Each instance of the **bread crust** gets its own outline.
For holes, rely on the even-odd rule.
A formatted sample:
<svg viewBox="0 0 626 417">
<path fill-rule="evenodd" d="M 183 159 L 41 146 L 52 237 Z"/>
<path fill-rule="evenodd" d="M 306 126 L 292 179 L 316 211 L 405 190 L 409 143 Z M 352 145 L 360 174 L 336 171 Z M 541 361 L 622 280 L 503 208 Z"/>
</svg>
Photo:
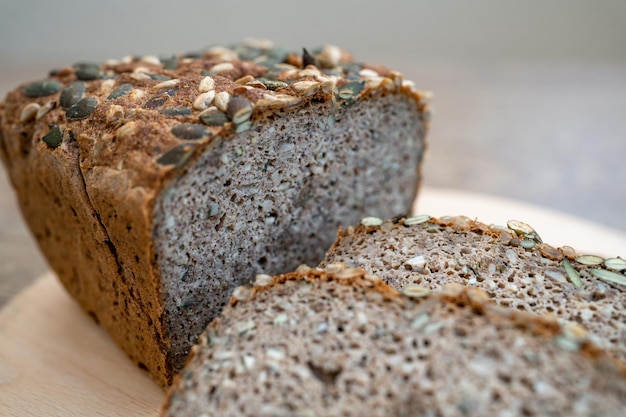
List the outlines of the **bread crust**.
<svg viewBox="0 0 626 417">
<path fill-rule="evenodd" d="M 104 327 L 137 364 L 145 368 L 164 386 L 171 382 L 172 372 L 168 357 L 169 342 L 164 320 L 161 277 L 155 266 L 153 210 L 157 196 L 177 177 L 183 175 L 201 154 L 208 152 L 215 139 L 228 140 L 247 127 L 246 123 L 263 124 L 265 118 L 332 101 L 338 107 L 381 95 L 398 94 L 415 100 L 426 129 L 429 112 L 428 95 L 403 82 L 401 75 L 382 67 L 362 66 L 347 79 L 347 68 L 356 65 L 345 51 L 332 49 L 336 61 L 324 67 L 326 48 L 318 53 L 319 66 L 302 67 L 301 56 L 292 53 L 283 56 L 280 62 L 256 62 L 239 58 L 234 48 L 211 48 L 193 57 L 177 56 L 175 69 L 171 62 L 150 57 L 130 57 L 97 65 L 83 63 L 55 71 L 45 82 L 25 84 L 9 93 L 0 109 L 0 153 L 16 191 L 23 214 L 44 255 L 68 291 L 92 317 Z M 218 106 L 230 118 L 226 123 L 216 126 L 203 125 L 199 118 L 208 106 L 199 97 L 212 91 L 216 96 L 210 106 Z M 247 116 L 223 103 L 239 96 L 254 107 L 248 120 L 238 120 Z M 66 92 L 73 83 L 84 86 L 84 93 L 74 100 Z M 269 55 L 275 51 L 272 46 L 248 46 L 245 51 L 259 50 Z M 173 128 L 191 123 L 191 130 L 175 133 Z M 60 83 L 60 88 L 43 91 L 54 82 Z M 78 102 L 82 96 L 96 102 Z M 350 85 L 362 91 L 348 92 Z M 174 115 L 169 117 L 162 112 L 166 109 Z M 128 92 L 120 91 L 130 84 Z"/>
</svg>

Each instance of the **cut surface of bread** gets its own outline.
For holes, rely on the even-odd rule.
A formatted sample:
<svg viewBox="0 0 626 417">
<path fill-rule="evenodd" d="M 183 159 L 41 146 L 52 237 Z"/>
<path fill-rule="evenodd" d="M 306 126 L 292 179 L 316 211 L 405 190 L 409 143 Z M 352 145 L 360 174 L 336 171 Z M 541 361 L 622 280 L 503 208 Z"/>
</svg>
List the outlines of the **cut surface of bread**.
<svg viewBox="0 0 626 417">
<path fill-rule="evenodd" d="M 259 276 L 254 287 L 241 287 L 234 291 L 231 303 L 208 327 L 170 390 L 164 409 L 164 416 L 494 416 L 591 416 L 596 415 L 619 416 L 626 404 L 626 375 L 624 366 L 589 342 L 584 331 L 576 325 L 561 326 L 553 319 L 510 310 L 492 303 L 484 292 L 456 284 L 445 285 L 440 293 L 410 298 L 392 289 L 379 278 L 360 269 L 348 269 L 330 265 L 326 271 L 301 267 L 297 272 L 276 277 Z"/>
<path fill-rule="evenodd" d="M 83 62 L 51 72 L 46 79 L 26 84 L 9 93 L 0 107 L 0 153 L 18 197 L 24 216 L 48 261 L 70 293 L 93 318 L 98 321 L 140 366 L 144 367 L 164 385 L 181 366 L 197 335 L 225 304 L 233 288 L 254 278 L 255 274 L 289 272 L 302 262 L 316 264 L 333 241 L 338 225 L 348 225 L 369 214 L 391 217 L 409 211 L 420 181 L 420 168 L 429 113 L 428 95 L 418 91 L 398 73 L 379 66 L 359 64 L 341 49 L 331 46 L 301 54 L 291 53 L 262 40 L 163 58 L 132 56 L 99 64 Z"/>
<path fill-rule="evenodd" d="M 351 267 L 362 267 L 380 276 L 387 283 L 396 289 L 415 292 L 437 291 L 446 283 L 457 283 L 484 290 L 497 304 L 511 309 L 551 315 L 559 320 L 580 324 L 590 331 L 595 342 L 622 360 L 626 359 L 626 261 L 620 258 L 605 259 L 595 256 L 577 254 L 572 247 L 554 248 L 543 242 L 537 233 L 527 224 L 517 221 L 509 221 L 509 227 L 491 226 L 460 216 L 435 219 L 424 215 L 384 222 L 380 219 L 364 219 L 360 225 L 340 232 L 337 240 L 320 265 L 341 261 Z"/>
</svg>

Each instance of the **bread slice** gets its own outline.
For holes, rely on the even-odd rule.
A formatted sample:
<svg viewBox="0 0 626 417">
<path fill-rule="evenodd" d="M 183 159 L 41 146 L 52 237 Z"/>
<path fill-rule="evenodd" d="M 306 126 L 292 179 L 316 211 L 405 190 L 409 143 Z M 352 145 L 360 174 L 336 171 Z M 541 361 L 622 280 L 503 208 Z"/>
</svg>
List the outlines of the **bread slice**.
<svg viewBox="0 0 626 417">
<path fill-rule="evenodd" d="M 622 268 L 626 268 L 626 261 L 620 258 L 604 259 L 596 256 L 580 255 L 571 247 L 555 248 L 543 242 L 535 230 L 524 222 L 510 221 L 507 227 L 490 226 L 461 216 L 435 219 L 425 215 L 385 222 L 379 219 L 364 219 L 358 227 L 351 227 L 339 233 L 338 239 L 326 256 L 321 265 L 342 261 L 350 267 L 363 267 L 382 277 L 385 282 L 397 289 L 408 291 L 436 291 L 448 283 L 458 283 L 486 291 L 495 302 L 511 309 L 552 315 L 561 321 L 577 323 L 590 330 L 596 343 L 621 359 L 626 361 L 626 277 Z"/>
<path fill-rule="evenodd" d="M 99 64 L 81 63 L 51 72 L 47 79 L 27 84 L 9 93 L 0 109 L 0 151 L 26 219 L 45 256 L 70 293 L 103 326 L 140 366 L 145 367 L 164 385 L 181 366 L 195 338 L 226 303 L 233 288 L 254 278 L 255 274 L 288 272 L 304 262 L 316 265 L 333 242 L 338 225 L 350 225 L 369 212 L 389 217 L 409 211 L 421 178 L 419 172 L 429 111 L 427 94 L 419 92 L 398 73 L 385 68 L 355 62 L 348 53 L 332 46 L 301 54 L 291 53 L 262 40 L 159 59 L 152 56 L 128 57 Z"/>
<path fill-rule="evenodd" d="M 440 293 L 410 298 L 385 285 L 381 279 L 360 269 L 343 269 L 331 264 L 326 271 L 301 267 L 297 272 L 277 277 L 259 276 L 255 286 L 238 288 L 224 313 L 209 325 L 169 393 L 164 409 L 164 416 L 418 416 L 619 416 L 626 405 L 626 368 L 589 342 L 583 330 L 575 325 L 562 327 L 553 319 L 507 309 L 492 303 L 484 292 L 456 284 L 445 285 Z"/>
</svg>

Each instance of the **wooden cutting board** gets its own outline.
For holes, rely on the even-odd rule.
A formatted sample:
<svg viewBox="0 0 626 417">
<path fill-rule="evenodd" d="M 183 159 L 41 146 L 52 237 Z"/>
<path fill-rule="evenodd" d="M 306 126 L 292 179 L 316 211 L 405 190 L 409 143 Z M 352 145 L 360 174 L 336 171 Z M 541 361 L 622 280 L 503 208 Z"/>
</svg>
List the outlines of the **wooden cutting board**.
<svg viewBox="0 0 626 417">
<path fill-rule="evenodd" d="M 65 292 L 52 274 L 46 274 L 11 301 L 0 313 L 0 416 L 72 417 L 77 416 L 157 416 L 164 394 L 145 372 L 134 366 L 125 355 L 91 319 L 84 314 Z M 580 219 L 537 207 L 508 200 L 470 193 L 428 188 L 422 192 L 417 211 L 437 216 L 463 214 L 490 223 L 505 224 L 507 220 L 513 218 L 526 221 L 534 227 L 545 241 L 556 246 L 568 244 L 584 252 L 603 254 L 607 256 L 626 255 L 626 235 L 611 230 Z"/>
</svg>

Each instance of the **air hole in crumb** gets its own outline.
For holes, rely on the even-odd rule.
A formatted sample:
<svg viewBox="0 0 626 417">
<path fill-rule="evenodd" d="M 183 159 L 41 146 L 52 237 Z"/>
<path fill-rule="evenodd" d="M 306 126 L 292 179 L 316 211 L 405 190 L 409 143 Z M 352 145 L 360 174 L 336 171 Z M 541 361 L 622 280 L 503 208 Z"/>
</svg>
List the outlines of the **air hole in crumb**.
<svg viewBox="0 0 626 417">
<path fill-rule="evenodd" d="M 147 366 L 143 363 L 142 362 L 138 362 L 137 364 L 139 368 L 145 371 L 149 371 L 148 370 Z"/>
</svg>

